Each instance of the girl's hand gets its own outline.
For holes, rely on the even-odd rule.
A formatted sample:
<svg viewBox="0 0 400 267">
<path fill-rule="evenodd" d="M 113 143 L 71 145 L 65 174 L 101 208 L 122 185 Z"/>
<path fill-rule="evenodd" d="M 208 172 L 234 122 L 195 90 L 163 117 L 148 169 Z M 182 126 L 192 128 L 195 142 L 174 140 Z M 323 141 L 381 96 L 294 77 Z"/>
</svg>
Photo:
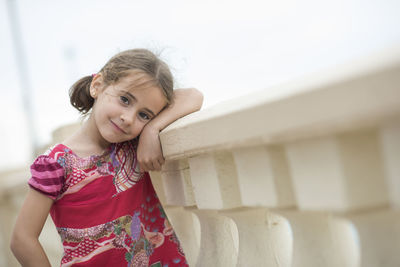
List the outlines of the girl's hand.
<svg viewBox="0 0 400 267">
<path fill-rule="evenodd" d="M 140 166 L 141 172 L 156 171 L 160 171 L 161 167 L 165 160 L 163 156 L 162 151 L 161 145 L 159 137 L 159 131 L 157 128 L 153 127 L 148 123 L 143 129 L 140 135 L 139 140 L 137 151 L 137 159 Z"/>
</svg>

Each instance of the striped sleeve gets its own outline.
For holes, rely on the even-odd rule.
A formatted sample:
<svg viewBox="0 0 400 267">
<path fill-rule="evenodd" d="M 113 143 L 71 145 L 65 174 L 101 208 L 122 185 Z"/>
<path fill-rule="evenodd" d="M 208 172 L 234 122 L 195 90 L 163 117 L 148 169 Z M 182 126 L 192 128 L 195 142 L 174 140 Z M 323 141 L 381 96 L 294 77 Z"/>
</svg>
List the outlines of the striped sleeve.
<svg viewBox="0 0 400 267">
<path fill-rule="evenodd" d="M 28 182 L 29 185 L 34 189 L 40 192 L 54 200 L 60 195 L 64 180 L 64 170 L 62 166 L 52 158 L 46 155 L 40 155 L 34 162 L 31 166 L 30 170 L 32 175 Z"/>
</svg>

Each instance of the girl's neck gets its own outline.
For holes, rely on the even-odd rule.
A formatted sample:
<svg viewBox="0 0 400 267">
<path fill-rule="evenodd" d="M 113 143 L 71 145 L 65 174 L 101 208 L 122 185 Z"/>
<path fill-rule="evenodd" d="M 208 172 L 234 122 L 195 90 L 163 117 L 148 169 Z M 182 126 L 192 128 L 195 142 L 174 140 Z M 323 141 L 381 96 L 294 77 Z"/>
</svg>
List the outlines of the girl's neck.
<svg viewBox="0 0 400 267">
<path fill-rule="evenodd" d="M 89 117 L 83 124 L 77 132 L 63 142 L 63 143 L 74 151 L 74 153 L 81 157 L 85 157 L 93 155 L 101 155 L 105 150 L 109 148 L 110 143 L 104 140 L 97 129 L 97 128 L 93 122 L 93 120 Z"/>
</svg>

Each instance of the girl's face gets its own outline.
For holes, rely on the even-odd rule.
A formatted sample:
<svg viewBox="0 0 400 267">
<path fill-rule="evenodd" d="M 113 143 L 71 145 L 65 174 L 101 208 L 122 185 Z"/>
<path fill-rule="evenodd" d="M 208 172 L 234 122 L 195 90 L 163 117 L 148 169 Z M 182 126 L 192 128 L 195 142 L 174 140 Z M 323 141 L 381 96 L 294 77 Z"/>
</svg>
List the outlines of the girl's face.
<svg viewBox="0 0 400 267">
<path fill-rule="evenodd" d="M 133 73 L 119 80 L 117 83 L 105 86 L 101 74 L 96 75 L 91 85 L 90 92 L 95 101 L 91 116 L 94 120 L 100 139 L 109 143 L 117 143 L 130 140 L 138 136 L 141 132 L 144 126 L 160 112 L 167 104 L 165 97 L 159 87 L 150 82 L 150 77 L 146 74 L 142 72 L 131 72 Z"/>
</svg>

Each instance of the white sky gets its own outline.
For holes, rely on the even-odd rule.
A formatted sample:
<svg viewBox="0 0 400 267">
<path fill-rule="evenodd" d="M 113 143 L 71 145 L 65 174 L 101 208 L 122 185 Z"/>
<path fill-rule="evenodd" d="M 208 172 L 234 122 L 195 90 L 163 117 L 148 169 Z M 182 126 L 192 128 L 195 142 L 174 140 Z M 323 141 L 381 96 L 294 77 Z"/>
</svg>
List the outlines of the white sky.
<svg viewBox="0 0 400 267">
<path fill-rule="evenodd" d="M 400 0 L 334 0 L 330 1 L 310 0 L 297 1 L 293 0 L 267 1 L 246 0 L 240 1 L 176 1 L 148 1 L 52 0 L 16 0 L 32 93 L 32 102 L 34 106 L 34 121 L 39 143 L 43 145 L 49 142 L 53 130 L 62 125 L 76 121 L 79 116 L 69 103 L 68 90 L 72 83 L 82 76 L 94 73 L 115 53 L 128 48 L 143 47 L 156 51 L 163 51 L 161 55 L 172 67 L 178 87 L 196 87 L 205 94 L 204 108 L 222 101 L 260 90 L 267 90 L 273 85 L 325 68 L 341 64 L 350 60 L 400 43 Z M 0 0 L 0 80 L 2 84 L 0 91 L 0 110 L 2 115 L 0 125 L 1 139 L 0 170 L 19 166 L 30 162 L 27 132 L 21 97 L 21 91 L 10 28 L 10 22 L 6 6 L 7 0 Z M 270 91 L 271 98 L 291 93 Z"/>
</svg>

